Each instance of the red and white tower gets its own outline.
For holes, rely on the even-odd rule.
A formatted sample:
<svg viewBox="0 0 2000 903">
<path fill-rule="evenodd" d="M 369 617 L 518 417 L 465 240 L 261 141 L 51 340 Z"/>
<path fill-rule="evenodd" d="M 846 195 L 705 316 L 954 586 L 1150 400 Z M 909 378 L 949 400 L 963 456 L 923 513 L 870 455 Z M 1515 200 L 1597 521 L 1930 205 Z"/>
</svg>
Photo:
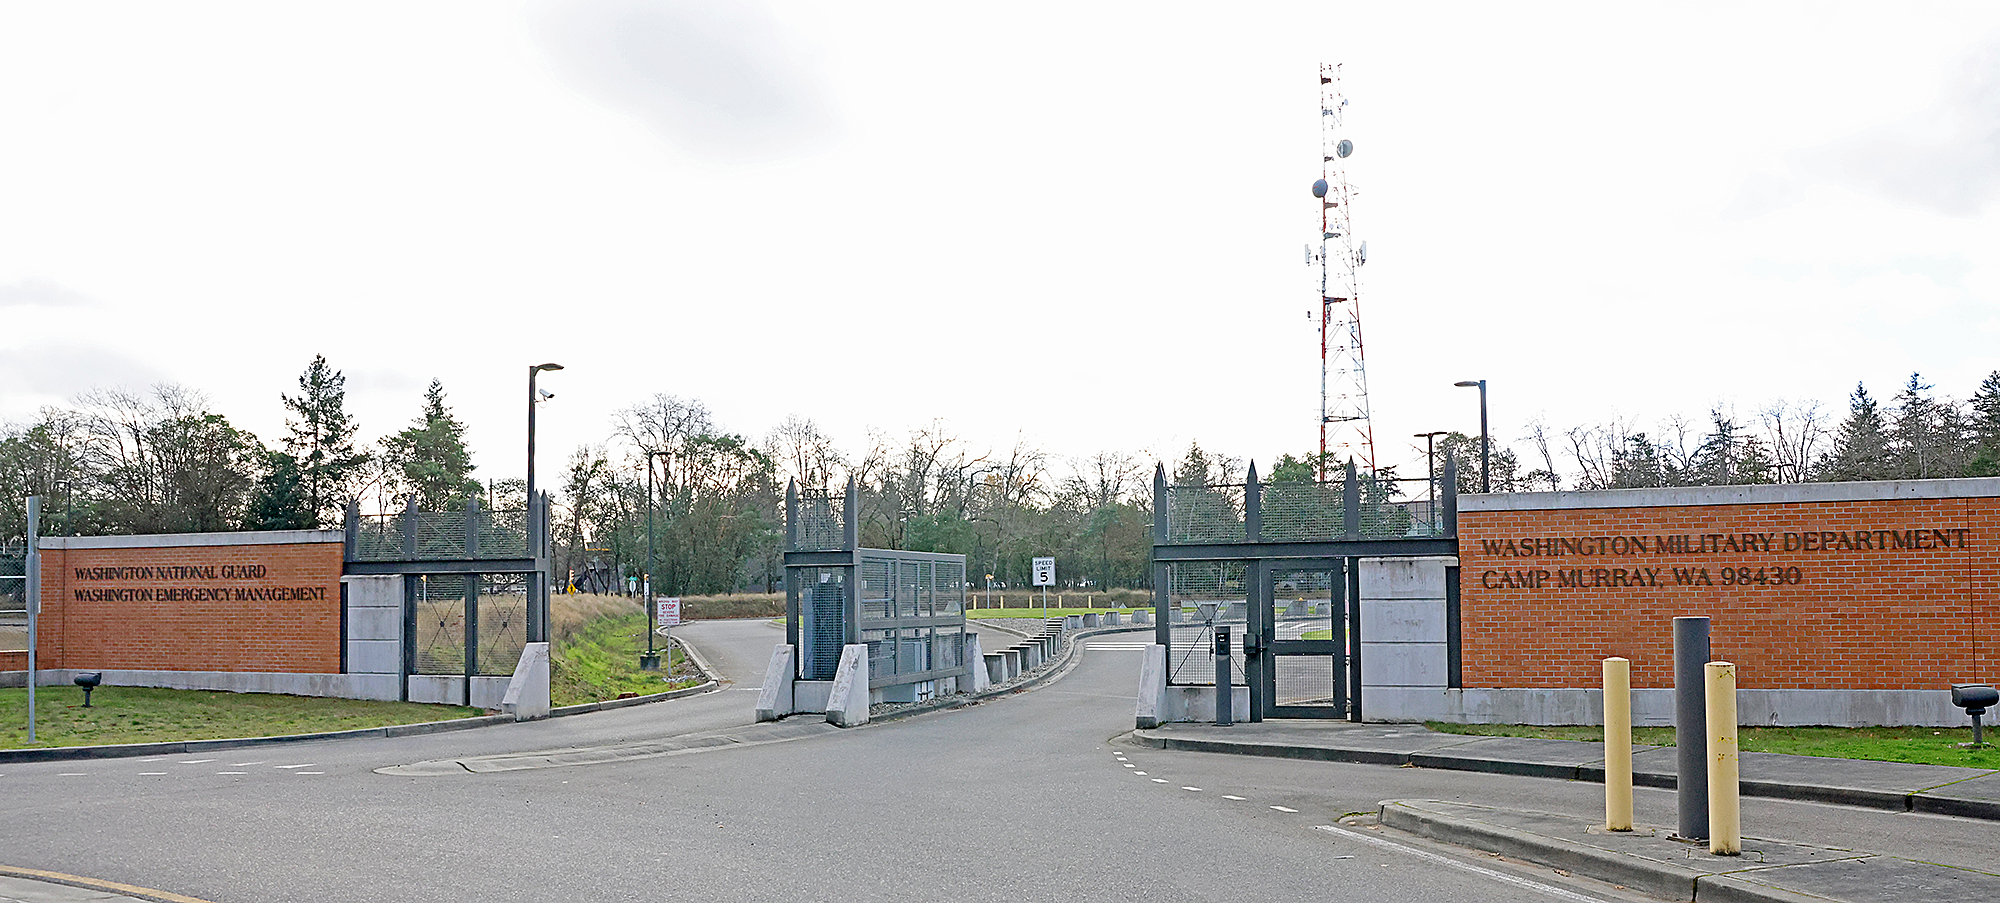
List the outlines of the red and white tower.
<svg viewBox="0 0 2000 903">
<path fill-rule="evenodd" d="M 1353 460 L 1366 473 L 1376 468 L 1368 399 L 1359 302 L 1359 270 L 1366 260 L 1366 244 L 1353 236 L 1352 205 L 1356 193 L 1347 178 L 1346 163 L 1355 147 L 1346 136 L 1345 116 L 1348 102 L 1340 86 L 1340 66 L 1323 64 L 1320 69 L 1321 101 L 1322 177 L 1312 188 L 1321 205 L 1321 236 L 1316 254 L 1308 245 L 1308 262 L 1320 266 L 1321 340 L 1320 479 L 1326 479 L 1329 464 Z"/>
</svg>

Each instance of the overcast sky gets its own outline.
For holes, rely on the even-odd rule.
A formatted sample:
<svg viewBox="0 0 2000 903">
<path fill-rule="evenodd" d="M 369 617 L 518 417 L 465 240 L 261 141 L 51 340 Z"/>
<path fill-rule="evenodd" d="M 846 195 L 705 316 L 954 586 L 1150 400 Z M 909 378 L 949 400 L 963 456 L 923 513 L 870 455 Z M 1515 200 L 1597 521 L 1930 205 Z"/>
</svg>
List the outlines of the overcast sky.
<svg viewBox="0 0 2000 903">
<path fill-rule="evenodd" d="M 1454 380 L 1489 379 L 1495 438 L 1516 441 L 1536 417 L 1551 427 L 1732 410 L 1746 420 L 1770 400 L 1819 401 L 1837 417 L 1857 380 L 1886 399 L 1912 371 L 1962 399 L 2000 358 L 2000 4 L 1258 4 L 612 3 L 0 3 L 0 420 L 18 424 L 91 388 L 176 382 L 209 394 L 213 409 L 276 445 L 296 378 L 316 352 L 347 375 L 348 404 L 369 440 L 410 424 L 434 376 L 466 424 L 481 478 L 521 475 L 526 365 L 556 360 L 539 426 L 544 478 L 572 447 L 607 438 L 612 412 L 664 392 L 706 403 L 722 428 L 759 439 L 789 413 L 814 417 L 849 453 L 940 419 L 979 450 L 1026 441 L 1063 457 L 1113 450 L 1172 459 L 1190 442 L 1258 462 L 1315 447 L 1319 404 L 1316 274 L 1302 254 L 1318 233 L 1318 65 L 1344 63 L 1356 233 L 1370 244 L 1361 302 L 1380 462 L 1422 474 L 1421 430 L 1478 430 L 1476 398 Z"/>
</svg>

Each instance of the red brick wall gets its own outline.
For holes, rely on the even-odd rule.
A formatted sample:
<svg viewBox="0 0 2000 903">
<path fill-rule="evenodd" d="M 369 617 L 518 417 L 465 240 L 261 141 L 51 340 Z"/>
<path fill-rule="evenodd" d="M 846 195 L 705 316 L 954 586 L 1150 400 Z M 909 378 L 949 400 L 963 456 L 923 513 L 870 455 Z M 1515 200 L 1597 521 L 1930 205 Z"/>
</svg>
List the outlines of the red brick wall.
<svg viewBox="0 0 2000 903">
<path fill-rule="evenodd" d="M 1949 684 L 2000 679 L 1994 644 L 2000 641 L 2000 567 L 1994 555 L 2000 535 L 2000 498 L 1956 498 L 1508 511 L 1462 511 L 1459 516 L 1463 670 L 1466 687 L 1594 687 L 1601 682 L 1601 659 L 1614 655 L 1631 659 L 1634 687 L 1672 687 L 1672 620 L 1675 616 L 1710 616 L 1713 659 L 1738 663 L 1740 687 L 1766 689 L 1944 689 Z"/>
<path fill-rule="evenodd" d="M 37 666 L 47 668 L 316 673 L 339 673 L 341 543 L 314 543 L 87 549 L 45 548 Z"/>
</svg>

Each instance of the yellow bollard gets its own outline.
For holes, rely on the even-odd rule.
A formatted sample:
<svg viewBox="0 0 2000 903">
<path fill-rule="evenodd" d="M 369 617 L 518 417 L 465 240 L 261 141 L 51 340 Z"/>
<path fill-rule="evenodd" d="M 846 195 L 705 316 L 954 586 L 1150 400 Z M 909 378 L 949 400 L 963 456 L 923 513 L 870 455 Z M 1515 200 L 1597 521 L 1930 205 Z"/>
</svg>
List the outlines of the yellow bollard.
<svg viewBox="0 0 2000 903">
<path fill-rule="evenodd" d="M 1736 695 L 1737 679 L 1736 665 L 1726 662 L 1710 662 L 1705 665 L 1707 716 L 1708 787 L 1711 854 L 1732 856 L 1741 854 L 1741 829 L 1738 732 Z"/>
<path fill-rule="evenodd" d="M 1606 829 L 1612 831 L 1632 831 L 1633 809 L 1631 706 L 1629 660 L 1621 657 L 1611 657 L 1603 661 L 1605 753 L 1605 805 Z"/>
</svg>

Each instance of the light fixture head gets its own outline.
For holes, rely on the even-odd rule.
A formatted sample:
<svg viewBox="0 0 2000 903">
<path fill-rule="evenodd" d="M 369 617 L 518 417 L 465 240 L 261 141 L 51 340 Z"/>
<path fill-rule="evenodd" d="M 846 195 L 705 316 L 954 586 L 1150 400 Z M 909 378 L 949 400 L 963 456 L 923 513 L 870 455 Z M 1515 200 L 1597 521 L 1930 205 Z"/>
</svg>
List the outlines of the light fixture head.
<svg viewBox="0 0 2000 903">
<path fill-rule="evenodd" d="M 541 363 L 543 364 L 534 365 L 531 369 L 538 371 L 555 371 L 565 369 L 562 365 L 555 363 Z"/>
<path fill-rule="evenodd" d="M 1453 383 L 1457 387 L 1478 387 L 1483 384 L 1484 380 L 1466 380 Z"/>
</svg>

